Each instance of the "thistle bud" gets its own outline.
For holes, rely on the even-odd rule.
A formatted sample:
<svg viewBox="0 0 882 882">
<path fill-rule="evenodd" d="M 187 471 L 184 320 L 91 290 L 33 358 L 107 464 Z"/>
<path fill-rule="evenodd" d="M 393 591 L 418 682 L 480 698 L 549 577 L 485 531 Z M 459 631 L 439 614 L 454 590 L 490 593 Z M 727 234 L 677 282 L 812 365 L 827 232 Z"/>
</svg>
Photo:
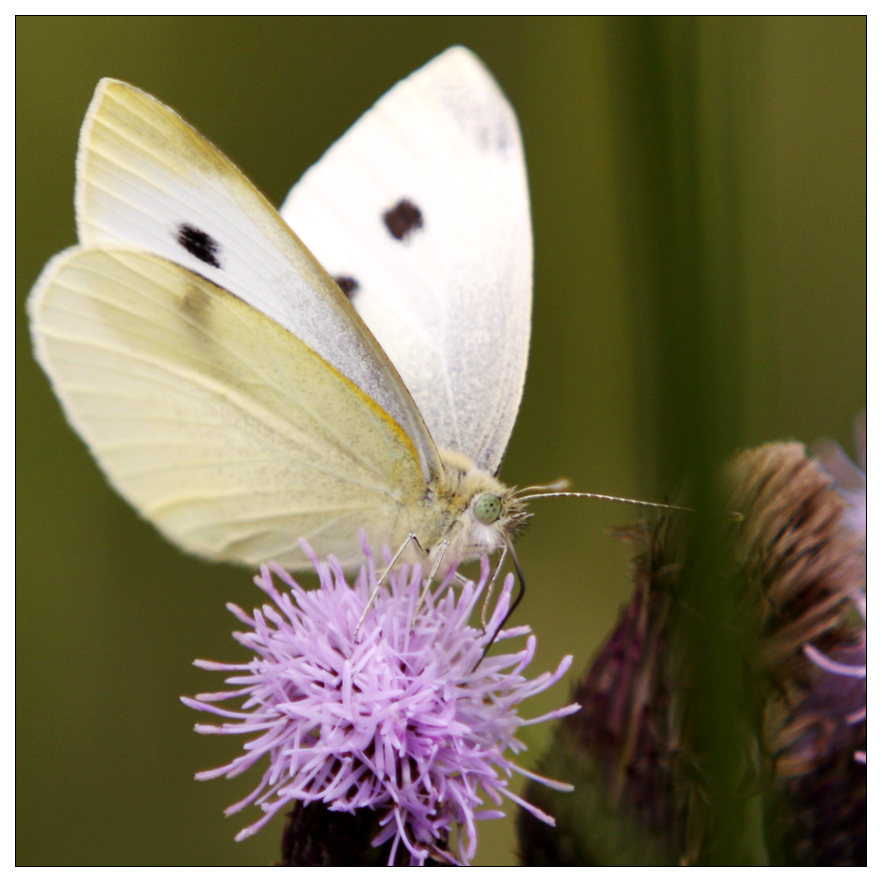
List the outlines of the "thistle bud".
<svg viewBox="0 0 882 882">
<path fill-rule="evenodd" d="M 567 777 L 577 789 L 567 800 L 531 787 L 526 798 L 558 819 L 557 829 L 541 831 L 525 814 L 520 819 L 522 855 L 527 864 L 686 864 L 714 862 L 708 843 L 728 823 L 739 839 L 735 852 L 742 863 L 852 864 L 866 862 L 866 768 L 858 760 L 865 735 L 865 626 L 853 609 L 865 581 L 865 539 L 855 529 L 851 498 L 840 493 L 833 478 L 796 443 L 781 443 L 739 453 L 724 468 L 723 483 L 728 512 L 665 515 L 656 522 L 618 531 L 637 550 L 633 562 L 634 595 L 574 695 L 582 710 L 561 722 L 554 746 L 540 767 L 544 774 Z M 718 588 L 729 593 L 730 620 L 722 623 L 720 652 L 732 652 L 736 676 L 732 719 L 720 719 L 718 736 L 732 747 L 733 761 L 722 765 L 695 722 L 702 703 L 700 657 L 691 643 L 697 630 L 721 626 L 703 619 L 683 587 L 696 549 L 691 543 L 691 518 L 728 518 L 729 524 L 718 559 L 722 562 Z"/>
</svg>

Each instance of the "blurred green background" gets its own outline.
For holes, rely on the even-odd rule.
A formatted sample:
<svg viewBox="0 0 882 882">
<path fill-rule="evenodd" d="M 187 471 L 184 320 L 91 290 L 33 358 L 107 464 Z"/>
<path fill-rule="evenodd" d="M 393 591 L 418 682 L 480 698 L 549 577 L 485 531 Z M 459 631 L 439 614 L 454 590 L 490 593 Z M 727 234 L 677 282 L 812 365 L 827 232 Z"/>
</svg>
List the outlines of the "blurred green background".
<svg viewBox="0 0 882 882">
<path fill-rule="evenodd" d="M 219 689 L 220 677 L 191 668 L 192 659 L 240 660 L 226 601 L 251 607 L 261 600 L 247 572 L 190 559 L 171 547 L 109 490 L 80 440 L 68 429 L 45 378 L 32 359 L 24 305 L 30 287 L 47 259 L 76 240 L 72 201 L 77 133 L 96 81 L 104 75 L 128 80 L 174 107 L 233 159 L 277 205 L 302 172 L 390 86 L 454 42 L 476 50 L 496 75 L 520 118 L 530 176 L 535 244 L 535 299 L 531 360 L 523 404 L 501 477 L 520 485 L 569 476 L 577 489 L 658 500 L 674 487 L 688 439 L 706 426 L 723 450 L 792 436 L 805 441 L 832 435 L 852 453 L 852 423 L 866 396 L 866 26 L 864 18 L 807 18 L 675 20 L 568 18 L 18 18 L 16 26 L 16 345 L 17 349 L 16 822 L 18 864 L 266 864 L 279 858 L 279 823 L 240 845 L 232 836 L 255 815 L 223 819 L 222 810 L 252 789 L 254 779 L 194 783 L 193 772 L 224 763 L 241 747 L 234 739 L 197 737 L 191 729 L 198 716 L 181 705 L 177 696 Z M 536 516 L 518 548 L 530 589 L 516 617 L 539 635 L 535 674 L 574 653 L 573 676 L 585 667 L 629 592 L 627 551 L 604 530 L 637 520 L 639 509 L 600 502 L 550 500 L 533 505 Z M 514 828 L 509 820 L 483 823 L 478 863 L 515 863 Z M 548 744 L 551 728 L 525 729 L 528 765 Z M 564 683 L 527 708 L 537 715 L 569 700 Z M 669 364 L 694 344 L 694 358 Z"/>
</svg>

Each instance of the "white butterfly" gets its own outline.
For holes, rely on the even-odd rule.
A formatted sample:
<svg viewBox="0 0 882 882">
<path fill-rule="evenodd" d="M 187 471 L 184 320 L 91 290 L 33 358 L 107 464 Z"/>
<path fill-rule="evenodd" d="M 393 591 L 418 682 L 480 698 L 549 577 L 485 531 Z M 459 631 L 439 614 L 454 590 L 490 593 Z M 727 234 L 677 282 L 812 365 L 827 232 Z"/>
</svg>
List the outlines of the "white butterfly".
<svg viewBox="0 0 882 882">
<path fill-rule="evenodd" d="M 341 138 L 291 192 L 279 215 L 234 165 L 170 109 L 132 86 L 110 79 L 100 81 L 80 133 L 75 204 L 79 243 L 48 262 L 28 301 L 36 354 L 66 412 L 114 487 L 167 537 L 188 551 L 213 559 L 253 564 L 273 559 L 292 569 L 308 564 L 297 540 L 304 536 L 320 556 L 333 552 L 345 567 L 360 561 L 359 528 L 364 528 L 374 549 L 386 544 L 409 560 L 469 559 L 507 546 L 526 518 L 523 501 L 495 478 L 519 408 L 527 361 L 531 313 L 532 243 L 526 174 L 519 130 L 513 111 L 491 75 L 470 51 L 454 46 L 393 88 Z"/>
</svg>

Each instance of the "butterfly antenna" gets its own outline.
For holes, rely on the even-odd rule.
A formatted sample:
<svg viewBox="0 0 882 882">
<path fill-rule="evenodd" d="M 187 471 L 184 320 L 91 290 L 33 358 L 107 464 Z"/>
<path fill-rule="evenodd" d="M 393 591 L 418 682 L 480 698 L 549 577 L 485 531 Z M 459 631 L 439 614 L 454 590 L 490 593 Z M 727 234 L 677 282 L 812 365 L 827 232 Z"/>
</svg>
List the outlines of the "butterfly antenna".
<svg viewBox="0 0 882 882">
<path fill-rule="evenodd" d="M 562 497 L 585 498 L 624 503 L 663 510 L 690 513 L 696 513 L 695 509 L 689 507 L 670 504 L 659 503 L 594 493 L 556 491 L 539 493 L 523 496 L 522 493 L 533 489 L 545 489 L 529 487 L 517 492 L 518 498 L 523 501 L 545 498 Z M 741 512 L 727 511 L 722 514 L 736 523 L 744 520 L 744 516 Z M 547 485 L 551 487 L 556 485 Z"/>
<path fill-rule="evenodd" d="M 516 495 L 520 496 L 525 493 L 532 491 L 546 491 L 550 492 L 557 491 L 567 491 L 571 486 L 571 481 L 567 478 L 561 478 L 555 482 L 543 485 L 533 485 L 518 489 Z"/>
<path fill-rule="evenodd" d="M 534 493 L 524 496 L 522 493 L 533 490 L 546 490 L 546 487 L 528 487 L 518 491 L 518 498 L 523 501 L 545 498 L 560 497 L 585 498 L 624 503 L 666 510 L 685 512 L 695 512 L 692 508 L 670 504 L 657 503 L 596 493 L 576 492 L 553 489 L 549 489 L 548 492 Z M 568 487 L 568 482 L 561 481 L 553 485 L 548 485 L 548 489 L 563 484 Z"/>
<path fill-rule="evenodd" d="M 515 600 L 509 607 L 504 617 L 494 632 L 491 639 L 487 643 L 483 652 L 472 671 L 474 672 L 486 656 L 489 650 L 495 642 L 499 634 L 523 598 L 526 588 L 525 579 L 516 554 L 510 540 L 506 538 L 506 546 L 512 558 L 515 568 L 519 584 L 519 590 Z"/>
</svg>

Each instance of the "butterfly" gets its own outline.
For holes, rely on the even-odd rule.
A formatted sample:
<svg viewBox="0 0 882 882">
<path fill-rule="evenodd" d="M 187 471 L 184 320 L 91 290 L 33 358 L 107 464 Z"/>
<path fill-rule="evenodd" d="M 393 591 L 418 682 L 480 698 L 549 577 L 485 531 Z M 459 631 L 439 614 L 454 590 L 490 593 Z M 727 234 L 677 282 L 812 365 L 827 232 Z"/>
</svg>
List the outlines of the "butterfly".
<svg viewBox="0 0 882 882">
<path fill-rule="evenodd" d="M 524 498 L 496 478 L 520 405 L 528 357 L 532 291 L 532 235 L 524 154 L 516 115 L 490 73 L 470 50 L 454 46 L 396 85 L 308 170 L 277 212 L 233 164 L 174 111 L 135 87 L 108 78 L 99 82 L 80 133 L 75 201 L 79 243 L 50 260 L 33 288 L 28 305 L 35 351 L 72 426 L 81 435 L 112 485 L 135 509 L 182 549 L 207 558 L 255 565 L 272 559 L 293 570 L 309 566 L 300 536 L 320 555 L 334 554 L 345 568 L 363 560 L 359 531 L 364 530 L 371 546 L 397 549 L 396 560 L 442 564 L 508 548 L 527 518 Z"/>
</svg>

